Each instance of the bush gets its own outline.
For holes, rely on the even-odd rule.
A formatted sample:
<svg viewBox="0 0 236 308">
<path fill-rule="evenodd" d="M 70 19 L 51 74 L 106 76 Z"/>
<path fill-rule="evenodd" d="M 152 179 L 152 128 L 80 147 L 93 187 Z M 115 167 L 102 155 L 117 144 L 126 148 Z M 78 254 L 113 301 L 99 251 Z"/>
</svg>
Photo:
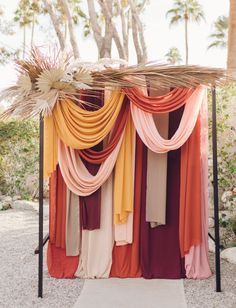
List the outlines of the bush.
<svg viewBox="0 0 236 308">
<path fill-rule="evenodd" d="M 0 122 L 0 190 L 2 194 L 13 195 L 21 195 L 22 198 L 27 199 L 33 198 L 36 191 L 37 193 L 38 181 L 38 166 L 39 144 L 39 128 L 38 121 L 34 120 L 17 121 L 16 120 L 5 121 Z"/>
</svg>

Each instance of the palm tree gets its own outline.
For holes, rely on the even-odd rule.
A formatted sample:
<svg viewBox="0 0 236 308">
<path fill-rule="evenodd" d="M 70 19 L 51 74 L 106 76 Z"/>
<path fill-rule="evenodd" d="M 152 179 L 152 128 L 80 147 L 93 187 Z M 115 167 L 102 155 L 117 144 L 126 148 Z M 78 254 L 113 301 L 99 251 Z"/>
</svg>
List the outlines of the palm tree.
<svg viewBox="0 0 236 308">
<path fill-rule="evenodd" d="M 182 57 L 181 56 L 178 48 L 174 47 L 173 47 L 169 49 L 168 54 L 167 52 L 165 56 L 167 60 L 170 64 L 177 64 L 181 62 L 182 61 Z"/>
<path fill-rule="evenodd" d="M 211 40 L 212 38 L 212 42 L 208 47 L 208 49 L 215 47 L 218 48 L 224 48 L 227 46 L 228 28 L 228 17 L 227 17 L 223 15 L 221 17 L 220 15 L 214 23 L 214 31 L 209 37 Z"/>
<path fill-rule="evenodd" d="M 185 26 L 185 40 L 186 60 L 186 64 L 188 64 L 188 25 L 190 21 L 198 23 L 199 23 L 206 18 L 204 18 L 204 13 L 202 7 L 198 2 L 197 0 L 175 0 L 174 3 L 174 7 L 167 12 L 166 16 L 171 18 L 170 19 L 170 25 L 175 25 L 183 21 Z"/>
<path fill-rule="evenodd" d="M 228 27 L 229 25 L 228 34 L 228 46 L 227 65 L 228 69 L 234 70 L 234 74 L 236 75 L 236 51 L 236 26 L 235 28 L 236 20 L 236 1 L 234 0 L 230 0 L 230 9 Z"/>
</svg>

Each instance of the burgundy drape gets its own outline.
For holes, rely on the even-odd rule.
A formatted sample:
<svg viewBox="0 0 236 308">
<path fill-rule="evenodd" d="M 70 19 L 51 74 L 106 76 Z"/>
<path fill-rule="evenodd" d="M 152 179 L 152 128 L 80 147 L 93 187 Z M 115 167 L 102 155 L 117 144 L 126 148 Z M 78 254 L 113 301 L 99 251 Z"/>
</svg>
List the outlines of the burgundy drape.
<svg viewBox="0 0 236 308">
<path fill-rule="evenodd" d="M 130 113 L 130 108 L 128 98 L 126 97 L 120 111 L 118 116 L 109 141 L 105 149 L 101 151 L 98 152 L 92 149 L 88 149 L 82 150 L 79 151 L 80 156 L 85 160 L 93 164 L 100 164 L 105 161 L 106 158 L 110 155 L 117 145 L 124 130 L 125 126 L 127 122 L 129 111 Z"/>
<path fill-rule="evenodd" d="M 88 230 L 92 230 L 99 229 L 100 227 L 101 200 L 101 188 L 90 195 L 85 197 L 80 196 L 80 210 L 81 216 L 82 228 Z M 103 92 L 99 91 L 94 91 L 90 90 L 85 92 L 86 96 L 86 101 L 93 104 L 95 106 L 101 107 L 103 104 Z M 100 165 L 98 164 L 93 164 L 83 159 L 84 164 L 89 172 L 93 175 L 96 175 L 99 169 Z M 91 149 L 97 151 L 101 151 L 103 147 L 102 142 Z M 91 111 L 96 109 L 90 106 L 86 106 L 86 110 L 90 110 Z"/>
<path fill-rule="evenodd" d="M 149 223 L 145 221 L 146 205 L 147 152 L 147 147 L 144 152 L 143 163 L 142 190 L 141 224 L 140 236 L 141 244 L 141 268 L 144 278 L 155 278 L 176 279 L 185 277 L 184 268 L 184 263 L 180 253 L 179 240 L 179 207 L 180 185 L 180 149 L 168 152 L 167 191 L 167 202 L 166 225 L 153 228 L 151 228 Z M 180 110 L 170 113 L 169 120 L 169 137 L 170 139 L 178 127 L 182 115 L 183 109 L 181 108 Z"/>
</svg>

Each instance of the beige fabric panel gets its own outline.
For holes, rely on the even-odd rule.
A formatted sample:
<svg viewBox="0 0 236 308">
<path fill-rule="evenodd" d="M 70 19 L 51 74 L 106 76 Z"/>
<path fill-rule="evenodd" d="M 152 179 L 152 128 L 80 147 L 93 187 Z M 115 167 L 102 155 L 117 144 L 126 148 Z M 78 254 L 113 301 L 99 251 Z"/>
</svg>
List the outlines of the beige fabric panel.
<svg viewBox="0 0 236 308">
<path fill-rule="evenodd" d="M 146 206 L 146 221 L 150 222 L 150 227 L 155 227 L 159 225 L 164 225 L 166 222 L 166 211 L 167 177 L 167 153 L 161 154 L 155 153 L 148 149 L 147 166 L 147 183 Z M 157 128 L 160 134 L 164 138 L 168 138 L 169 114 L 167 113 L 165 114 L 157 114 L 153 115 L 154 120 Z M 151 88 L 150 92 L 150 96 L 159 96 L 168 93 L 169 89 L 152 90 Z"/>
<path fill-rule="evenodd" d="M 81 238 L 80 229 L 80 210 L 79 197 L 68 189 L 67 188 L 66 216 L 66 255 L 69 256 L 78 256 L 80 253 Z"/>
</svg>

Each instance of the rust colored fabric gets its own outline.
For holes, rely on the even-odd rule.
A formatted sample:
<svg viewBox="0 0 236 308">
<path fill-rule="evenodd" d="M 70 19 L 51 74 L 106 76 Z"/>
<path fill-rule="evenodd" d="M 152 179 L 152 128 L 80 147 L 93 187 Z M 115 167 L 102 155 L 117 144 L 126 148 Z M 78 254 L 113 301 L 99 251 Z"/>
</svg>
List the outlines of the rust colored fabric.
<svg viewBox="0 0 236 308">
<path fill-rule="evenodd" d="M 67 189 L 62 177 L 59 166 L 57 166 L 56 171 L 53 172 L 50 179 L 50 192 L 49 199 L 50 197 L 49 222 L 49 238 L 47 254 L 47 261 L 48 271 L 51 276 L 57 278 L 73 278 L 75 273 L 78 266 L 78 256 L 74 257 L 67 257 L 66 254 L 65 244 L 66 212 L 66 193 Z"/>
<path fill-rule="evenodd" d="M 149 279 L 153 278 L 176 279 L 185 277 L 184 263 L 180 253 L 179 240 L 179 206 L 180 184 L 180 149 L 168 152 L 167 179 L 167 196 L 166 225 L 158 226 L 158 228 L 151 228 L 149 223 L 145 220 L 146 208 L 146 195 L 147 173 L 147 148 L 145 147 L 143 158 L 142 192 L 142 193 L 140 242 L 141 240 L 141 268 L 143 277 Z M 172 136 L 178 127 L 183 112 L 182 108 L 169 114 L 169 137 Z"/>
<path fill-rule="evenodd" d="M 78 256 L 70 257 L 66 256 L 66 250 L 62 248 L 57 247 L 49 241 L 48 244 L 47 257 L 47 261 L 48 271 L 50 275 L 51 276 L 55 278 L 74 278 L 78 266 L 79 258 Z"/>
<path fill-rule="evenodd" d="M 49 179 L 49 235 L 51 243 L 55 243 L 56 225 L 56 214 L 57 196 L 57 168 L 51 175 L 51 176 Z"/>
<path fill-rule="evenodd" d="M 65 248 L 65 240 L 66 220 L 66 198 L 67 188 L 62 176 L 59 166 L 57 168 L 57 195 L 56 216 L 56 226 L 55 231 L 56 229 L 55 238 L 55 243 L 56 247 L 61 248 Z"/>
<path fill-rule="evenodd" d="M 180 206 L 180 212 L 179 229 L 180 241 L 181 255 L 183 256 L 187 254 L 192 246 L 196 246 L 201 244 L 202 235 L 201 226 L 201 166 L 200 143 L 200 116 L 199 116 L 194 129 L 190 137 L 185 144 L 181 147 L 181 171 Z"/>
<path fill-rule="evenodd" d="M 112 266 L 110 276 L 123 278 L 130 277 L 130 278 L 141 277 L 140 258 L 140 220 L 141 198 L 141 189 L 142 161 L 144 144 L 136 133 L 136 141 L 135 164 L 135 168 L 134 191 L 134 210 L 133 233 L 133 243 L 128 245 L 120 246 L 115 245 L 113 249 L 113 253 Z"/>
<path fill-rule="evenodd" d="M 112 132 L 111 137 L 105 149 L 101 151 L 98 152 L 92 149 L 88 149 L 82 150 L 79 151 L 81 157 L 88 162 L 95 164 L 100 164 L 105 161 L 105 160 L 111 153 L 117 145 L 118 141 L 119 141 L 123 131 L 127 122 L 128 117 L 130 108 L 129 107 L 129 103 L 127 97 L 126 97 L 123 104 L 120 112 L 118 116 Z"/>
<path fill-rule="evenodd" d="M 145 95 L 143 91 L 137 88 L 123 88 L 122 90 L 135 105 L 139 108 L 146 112 L 151 113 L 166 113 L 171 112 L 178 109 L 184 105 L 187 98 L 189 98 L 194 91 L 194 88 L 175 88 L 167 94 L 159 96 L 152 96 L 152 97 Z"/>
</svg>

